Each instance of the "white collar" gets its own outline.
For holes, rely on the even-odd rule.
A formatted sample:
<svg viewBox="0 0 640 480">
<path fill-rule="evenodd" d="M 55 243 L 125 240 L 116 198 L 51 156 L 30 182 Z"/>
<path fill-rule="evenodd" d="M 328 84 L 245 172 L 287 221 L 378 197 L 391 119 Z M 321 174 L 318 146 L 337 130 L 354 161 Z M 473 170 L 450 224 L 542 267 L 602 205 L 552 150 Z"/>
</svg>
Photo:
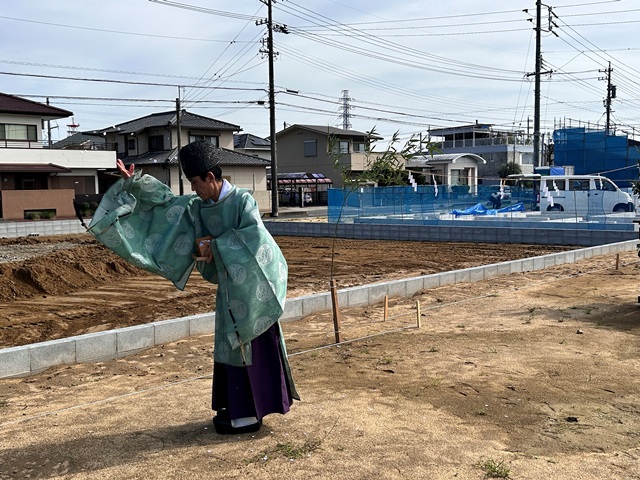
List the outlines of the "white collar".
<svg viewBox="0 0 640 480">
<path fill-rule="evenodd" d="M 232 188 L 232 185 L 225 179 L 223 179 L 223 183 L 220 192 L 219 197 L 217 202 L 212 199 L 207 199 L 207 203 L 214 204 L 220 201 L 226 196 L 228 195 Z"/>
</svg>

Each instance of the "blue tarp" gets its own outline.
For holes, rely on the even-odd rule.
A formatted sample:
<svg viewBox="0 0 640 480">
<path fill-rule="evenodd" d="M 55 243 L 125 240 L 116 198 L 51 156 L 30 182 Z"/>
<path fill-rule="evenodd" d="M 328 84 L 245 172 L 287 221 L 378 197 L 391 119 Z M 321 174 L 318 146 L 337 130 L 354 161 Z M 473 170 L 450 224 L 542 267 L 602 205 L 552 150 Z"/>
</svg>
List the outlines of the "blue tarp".
<svg viewBox="0 0 640 480">
<path fill-rule="evenodd" d="M 504 213 L 520 211 L 524 211 L 524 206 L 522 202 L 521 202 L 499 209 L 491 210 L 486 208 L 482 203 L 478 203 L 473 206 L 463 210 L 454 209 L 451 213 L 456 216 L 467 215 L 490 215 L 498 213 Z"/>
</svg>

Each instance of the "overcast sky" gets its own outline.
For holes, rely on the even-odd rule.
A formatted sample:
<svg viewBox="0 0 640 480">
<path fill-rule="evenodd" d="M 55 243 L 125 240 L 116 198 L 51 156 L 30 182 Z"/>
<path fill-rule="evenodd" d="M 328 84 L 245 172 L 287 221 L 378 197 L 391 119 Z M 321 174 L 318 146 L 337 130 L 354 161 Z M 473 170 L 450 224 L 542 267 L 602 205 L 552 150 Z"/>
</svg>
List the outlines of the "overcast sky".
<svg viewBox="0 0 640 480">
<path fill-rule="evenodd" d="M 398 130 L 402 138 L 433 128 L 478 122 L 533 131 L 534 92 L 535 40 L 535 0 L 453 1 L 395 0 L 281 0 L 273 5 L 273 19 L 290 33 L 275 33 L 276 128 L 280 131 L 285 123 L 343 126 L 343 91 L 348 91 L 351 129 L 365 131 L 375 130 L 386 139 Z M 260 51 L 266 34 L 267 6 L 258 0 L 183 0 L 179 2 L 139 0 L 0 0 L 0 37 L 3 47 L 0 57 L 0 92 L 23 96 L 70 110 L 80 130 L 101 129 L 146 115 L 174 109 L 177 96 L 188 111 L 241 126 L 243 131 L 263 137 L 269 136 L 268 61 Z M 554 72 L 542 77 L 541 96 L 542 131 L 551 132 L 556 121 L 605 122 L 606 70 L 611 62 L 611 79 L 618 93 L 612 104 L 612 122 L 624 130 L 640 129 L 640 41 L 637 34 L 640 18 L 639 0 L 545 0 L 552 8 L 543 7 L 542 70 Z M 53 141 L 66 137 L 70 120 L 59 120 L 52 134 Z"/>
</svg>

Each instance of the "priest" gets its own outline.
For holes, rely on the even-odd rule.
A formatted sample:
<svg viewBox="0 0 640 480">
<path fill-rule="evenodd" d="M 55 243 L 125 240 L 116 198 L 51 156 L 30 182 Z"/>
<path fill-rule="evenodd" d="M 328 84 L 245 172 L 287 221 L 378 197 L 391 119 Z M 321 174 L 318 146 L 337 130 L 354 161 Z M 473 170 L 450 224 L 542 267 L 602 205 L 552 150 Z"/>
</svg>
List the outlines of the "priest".
<svg viewBox="0 0 640 480">
<path fill-rule="evenodd" d="M 168 187 L 153 177 L 140 174 L 132 163 L 128 169 L 121 160 L 116 161 L 121 178 L 104 196 L 89 227 L 89 232 L 118 255 L 139 267 L 167 278 L 179 289 L 184 289 L 194 266 L 206 280 L 217 285 L 216 300 L 212 407 L 216 414 L 213 420 L 216 431 L 221 434 L 253 432 L 259 430 L 264 416 L 271 413 L 287 414 L 294 399 L 299 400 L 291 375 L 279 319 L 283 313 L 287 287 L 287 263 L 279 247 L 263 224 L 257 204 L 250 192 L 236 187 L 223 178 L 220 163 L 222 151 L 206 141 L 195 141 L 180 150 L 181 167 L 195 194 L 176 196 Z"/>
</svg>

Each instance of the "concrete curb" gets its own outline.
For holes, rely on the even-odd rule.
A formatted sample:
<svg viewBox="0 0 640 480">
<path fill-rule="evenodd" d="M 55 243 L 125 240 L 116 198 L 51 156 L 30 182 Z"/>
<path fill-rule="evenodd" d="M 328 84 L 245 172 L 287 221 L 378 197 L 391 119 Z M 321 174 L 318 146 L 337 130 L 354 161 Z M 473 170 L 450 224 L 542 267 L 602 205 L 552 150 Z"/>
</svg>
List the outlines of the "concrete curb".
<svg viewBox="0 0 640 480">
<path fill-rule="evenodd" d="M 104 361 L 123 357 L 153 346 L 178 340 L 194 335 L 213 334 L 214 329 L 215 313 L 207 313 L 135 326 L 11 348 L 0 349 L 0 378 L 30 376 L 51 367 L 63 364 Z M 592 257 L 635 250 L 638 239 L 553 254 L 405 279 L 347 288 L 338 291 L 338 302 L 344 308 L 370 305 L 382 301 L 385 296 L 406 298 L 427 289 L 462 282 L 475 282 L 503 275 L 528 271 L 535 271 Z M 287 299 L 282 321 L 293 321 L 308 315 L 328 311 L 332 308 L 329 292 Z"/>
</svg>

